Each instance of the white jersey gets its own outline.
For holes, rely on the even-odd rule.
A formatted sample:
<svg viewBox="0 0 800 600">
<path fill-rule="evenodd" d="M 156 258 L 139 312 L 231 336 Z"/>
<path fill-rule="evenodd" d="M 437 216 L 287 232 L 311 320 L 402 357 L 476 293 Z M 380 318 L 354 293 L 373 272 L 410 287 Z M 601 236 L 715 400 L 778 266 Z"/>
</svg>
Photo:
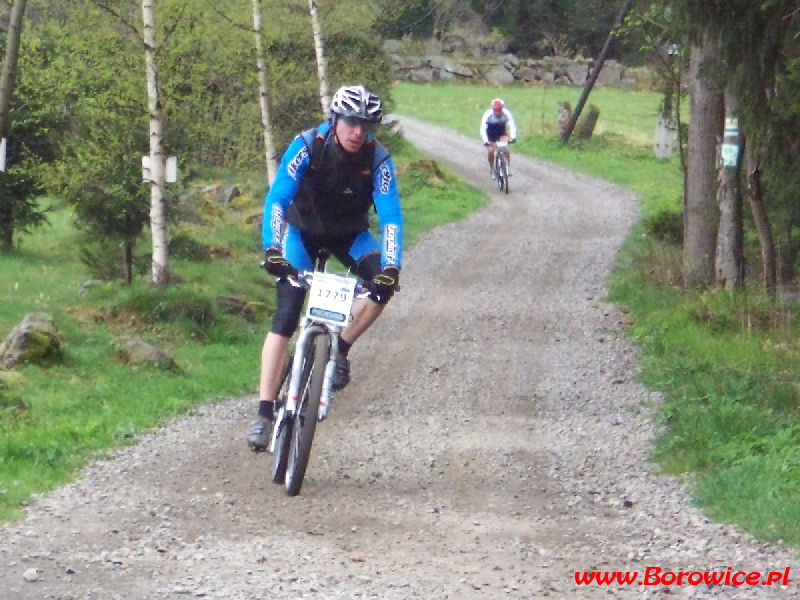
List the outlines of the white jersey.
<svg viewBox="0 0 800 600">
<path fill-rule="evenodd" d="M 490 107 L 484 114 L 481 121 L 480 131 L 481 138 L 484 144 L 490 141 L 495 141 L 500 137 L 505 134 L 511 139 L 516 139 L 517 135 L 516 126 L 511 112 L 505 108 L 502 109 L 502 114 L 497 116 Z"/>
</svg>

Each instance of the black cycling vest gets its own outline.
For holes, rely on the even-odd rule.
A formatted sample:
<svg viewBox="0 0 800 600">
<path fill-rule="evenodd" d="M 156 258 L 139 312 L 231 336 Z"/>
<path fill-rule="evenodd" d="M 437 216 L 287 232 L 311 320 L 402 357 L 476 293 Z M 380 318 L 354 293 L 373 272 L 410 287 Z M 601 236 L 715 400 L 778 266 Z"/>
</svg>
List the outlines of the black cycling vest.
<svg viewBox="0 0 800 600">
<path fill-rule="evenodd" d="M 298 190 L 287 211 L 286 221 L 301 231 L 316 236 L 342 236 L 358 233 L 369 228 L 369 210 L 373 203 L 373 162 L 375 151 L 375 143 L 371 141 L 365 142 L 359 152 L 354 155 L 348 154 L 333 141 L 325 145 L 325 136 L 315 135 L 310 149 L 310 163 L 300 182 Z"/>
</svg>

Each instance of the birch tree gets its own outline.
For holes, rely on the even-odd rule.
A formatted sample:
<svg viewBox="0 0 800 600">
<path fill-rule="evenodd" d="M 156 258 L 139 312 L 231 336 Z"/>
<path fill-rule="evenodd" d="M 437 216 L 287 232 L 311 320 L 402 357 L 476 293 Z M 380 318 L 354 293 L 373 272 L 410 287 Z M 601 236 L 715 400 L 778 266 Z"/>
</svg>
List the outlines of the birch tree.
<svg viewBox="0 0 800 600">
<path fill-rule="evenodd" d="M 317 63 L 320 92 L 320 99 L 323 115 L 327 116 L 329 111 L 330 103 L 330 96 L 327 75 L 327 64 L 324 51 L 323 39 L 321 25 L 317 10 L 317 0 L 309 0 L 309 4 Z"/>
<path fill-rule="evenodd" d="M 163 192 L 165 183 L 164 156 L 162 145 L 164 117 L 159 95 L 158 70 L 155 59 L 158 48 L 155 29 L 155 0 L 142 0 L 143 32 L 145 51 L 150 140 L 149 147 L 149 163 L 151 190 L 150 223 L 152 242 L 152 284 L 157 287 L 165 287 L 169 284 L 168 253 L 166 230 L 166 211 Z"/>
<path fill-rule="evenodd" d="M 8 131 L 8 116 L 11 97 L 16 83 L 16 72 L 19 49 L 23 15 L 25 10 L 26 0 L 14 0 L 10 19 L 3 65 L 0 77 L 0 138 L 5 138 Z M 11 249 L 13 245 L 13 237 L 15 226 L 13 200 L 8 197 L 2 199 L 0 206 L 0 248 Z"/>
<path fill-rule="evenodd" d="M 5 56 L 0 77 L 0 137 L 5 137 L 8 129 L 8 115 L 10 103 L 16 80 L 16 72 L 23 17 L 26 5 L 26 0 L 14 0 L 10 17 L 8 33 L 6 43 Z"/>
<path fill-rule="evenodd" d="M 270 187 L 274 181 L 277 170 L 277 152 L 272 138 L 269 111 L 269 92 L 263 47 L 260 0 L 253 0 L 253 25 L 256 41 L 257 65 L 259 89 L 259 97 L 266 156 L 266 171 L 268 183 Z"/>
</svg>

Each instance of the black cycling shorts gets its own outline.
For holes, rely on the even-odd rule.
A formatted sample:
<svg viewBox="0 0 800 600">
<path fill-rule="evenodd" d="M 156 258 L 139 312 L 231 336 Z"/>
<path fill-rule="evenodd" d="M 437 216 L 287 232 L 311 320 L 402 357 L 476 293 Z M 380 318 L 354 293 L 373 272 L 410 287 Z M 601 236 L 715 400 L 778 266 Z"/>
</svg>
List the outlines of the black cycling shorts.
<svg viewBox="0 0 800 600">
<path fill-rule="evenodd" d="M 353 273 L 362 280 L 368 281 L 381 272 L 381 251 L 368 252 L 356 259 L 350 253 L 356 239 L 361 233 L 338 237 L 321 237 L 309 236 L 301 233 L 302 243 L 309 256 L 314 257 L 321 249 L 325 248 Z M 271 332 L 287 337 L 291 337 L 297 328 L 305 298 L 305 289 L 301 287 L 295 287 L 285 280 L 278 280 L 276 287 L 276 294 L 277 304 L 271 327 Z"/>
</svg>

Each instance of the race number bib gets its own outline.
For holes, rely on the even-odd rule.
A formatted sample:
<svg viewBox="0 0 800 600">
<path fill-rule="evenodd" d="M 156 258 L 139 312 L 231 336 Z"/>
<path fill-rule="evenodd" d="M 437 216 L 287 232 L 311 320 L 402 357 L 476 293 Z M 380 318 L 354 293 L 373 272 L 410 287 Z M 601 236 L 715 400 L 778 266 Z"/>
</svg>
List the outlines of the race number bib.
<svg viewBox="0 0 800 600">
<path fill-rule="evenodd" d="M 356 280 L 354 279 L 333 274 L 317 272 L 314 276 L 309 296 L 307 313 L 308 317 L 338 325 L 345 325 L 349 320 L 355 293 Z"/>
</svg>

